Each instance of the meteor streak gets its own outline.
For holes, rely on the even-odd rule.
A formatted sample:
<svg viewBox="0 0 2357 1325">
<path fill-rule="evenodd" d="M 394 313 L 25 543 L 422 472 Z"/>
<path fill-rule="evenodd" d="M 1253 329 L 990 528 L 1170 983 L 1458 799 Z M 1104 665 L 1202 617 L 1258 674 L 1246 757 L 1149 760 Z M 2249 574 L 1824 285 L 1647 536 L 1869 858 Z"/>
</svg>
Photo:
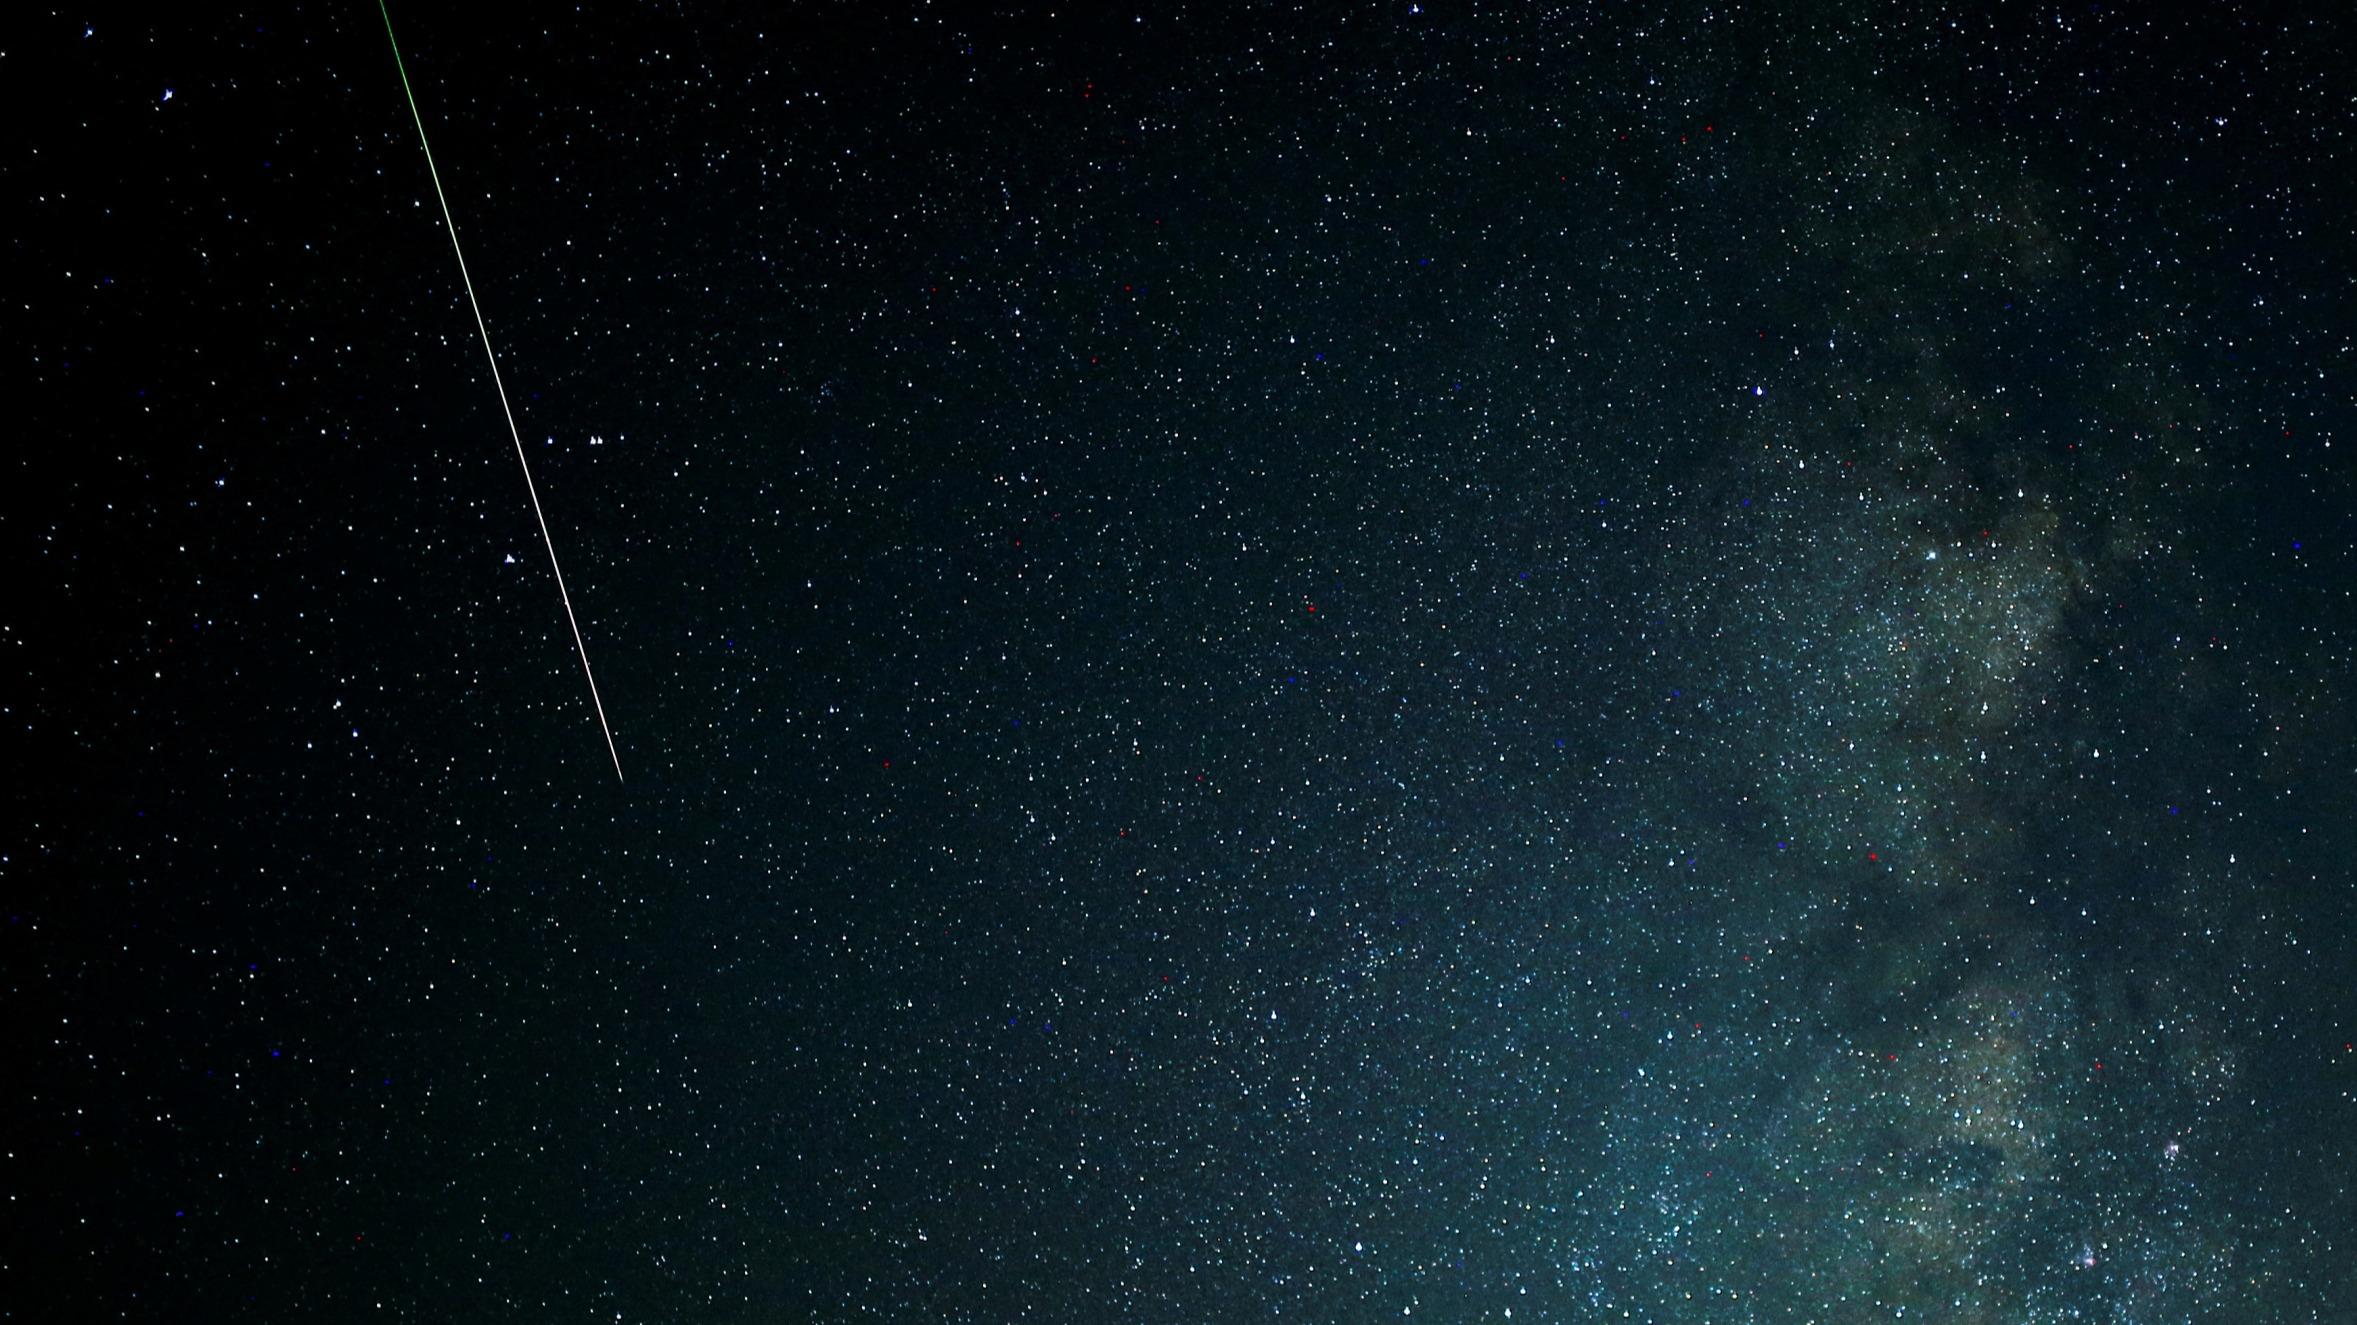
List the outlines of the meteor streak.
<svg viewBox="0 0 2357 1325">
<path fill-rule="evenodd" d="M 623 778 L 616 745 L 599 697 L 578 622 L 565 585 L 526 456 L 479 303 L 469 275 L 420 112 L 401 57 L 385 0 L 378 0 L 388 38 L 446 226 L 503 411 L 560 594 L 584 670 L 585 679 L 619 780 Z"/>
</svg>

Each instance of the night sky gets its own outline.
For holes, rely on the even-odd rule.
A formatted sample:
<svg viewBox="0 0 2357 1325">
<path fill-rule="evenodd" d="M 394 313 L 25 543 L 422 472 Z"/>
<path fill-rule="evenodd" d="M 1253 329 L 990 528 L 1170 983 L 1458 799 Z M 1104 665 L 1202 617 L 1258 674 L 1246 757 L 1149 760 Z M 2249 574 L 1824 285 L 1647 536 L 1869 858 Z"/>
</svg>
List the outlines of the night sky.
<svg viewBox="0 0 2357 1325">
<path fill-rule="evenodd" d="M 396 28 L 616 742 L 617 782 L 375 4 L 16 16 L 4 40 L 9 445 L 0 450 L 0 755 L 9 771 L 0 839 L 0 1318 L 19 1320 L 1926 1322 L 2357 1322 L 2357 408 L 2357 46 L 2336 26 L 2222 5 L 1335 5 L 965 10 L 888 2 L 795 7 L 395 5 Z"/>
</svg>

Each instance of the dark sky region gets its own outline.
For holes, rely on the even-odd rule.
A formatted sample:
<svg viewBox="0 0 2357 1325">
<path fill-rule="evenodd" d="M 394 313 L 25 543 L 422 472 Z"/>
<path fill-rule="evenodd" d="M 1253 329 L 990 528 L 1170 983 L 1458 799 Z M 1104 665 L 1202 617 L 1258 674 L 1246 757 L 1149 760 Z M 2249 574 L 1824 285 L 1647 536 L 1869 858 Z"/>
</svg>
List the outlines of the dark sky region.
<svg viewBox="0 0 2357 1325">
<path fill-rule="evenodd" d="M 534 1321 L 2248 1323 L 2357 1321 L 2357 991 L 2352 686 L 2357 51 L 2323 4 L 1066 6 L 1057 10 L 839 5 L 397 5 L 394 18 L 616 737 L 616 783 L 374 5 L 16 12 L 5 36 L 9 427 L 0 480 L 5 767 L 0 1319 Z"/>
</svg>

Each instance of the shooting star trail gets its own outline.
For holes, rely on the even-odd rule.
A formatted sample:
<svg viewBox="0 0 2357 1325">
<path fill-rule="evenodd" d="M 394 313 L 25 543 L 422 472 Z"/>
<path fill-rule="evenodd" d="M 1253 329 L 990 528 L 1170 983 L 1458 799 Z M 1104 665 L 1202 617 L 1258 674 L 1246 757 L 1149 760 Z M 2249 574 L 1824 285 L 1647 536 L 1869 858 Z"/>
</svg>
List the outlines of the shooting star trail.
<svg viewBox="0 0 2357 1325">
<path fill-rule="evenodd" d="M 420 113 L 394 34 L 386 0 L 379 0 L 388 38 L 446 226 L 502 408 L 553 571 L 595 708 L 619 781 L 623 779 L 617 748 L 599 696 L 578 622 L 567 591 L 536 488 L 479 303 L 473 287 Z"/>
</svg>

